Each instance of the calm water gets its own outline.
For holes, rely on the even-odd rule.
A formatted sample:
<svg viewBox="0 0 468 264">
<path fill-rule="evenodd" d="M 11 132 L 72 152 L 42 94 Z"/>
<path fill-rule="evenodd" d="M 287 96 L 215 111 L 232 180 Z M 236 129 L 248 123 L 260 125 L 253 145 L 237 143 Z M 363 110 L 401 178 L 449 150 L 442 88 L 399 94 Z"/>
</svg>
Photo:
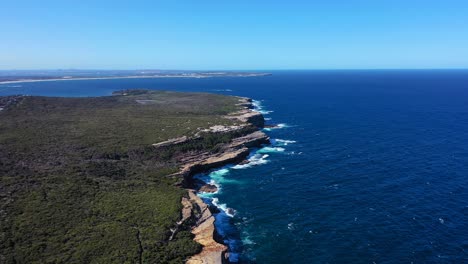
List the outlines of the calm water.
<svg viewBox="0 0 468 264">
<path fill-rule="evenodd" d="M 265 131 L 274 139 L 278 139 L 273 146 L 253 152 L 251 159 L 256 166 L 227 167 L 203 177 L 221 185 L 221 191 L 209 198 L 222 209 L 231 208 L 236 211 L 232 218 L 223 213 L 218 216 L 218 228 L 235 250 L 232 258 L 245 262 L 273 263 L 468 263 L 468 71 L 299 71 L 294 72 L 275 72 L 271 77 L 202 79 L 133 79 L 51 82 L 0 85 L 0 95 L 17 94 L 60 96 L 87 96 L 106 95 L 117 89 L 138 88 L 210 92 L 246 96 L 258 100 L 270 123 L 284 124 L 284 128 Z"/>
</svg>

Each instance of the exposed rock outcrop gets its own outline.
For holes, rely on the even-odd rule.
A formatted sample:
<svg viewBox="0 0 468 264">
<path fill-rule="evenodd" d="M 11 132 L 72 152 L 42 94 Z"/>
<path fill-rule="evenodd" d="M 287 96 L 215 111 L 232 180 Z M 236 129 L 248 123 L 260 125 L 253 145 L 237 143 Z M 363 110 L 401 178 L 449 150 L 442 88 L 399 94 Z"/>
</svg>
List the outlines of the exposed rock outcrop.
<svg viewBox="0 0 468 264">
<path fill-rule="evenodd" d="M 210 193 L 214 193 L 218 191 L 218 190 L 217 186 L 210 184 L 205 184 L 201 186 L 198 191 L 201 192 Z"/>
<path fill-rule="evenodd" d="M 239 97 L 239 101 L 238 105 L 243 107 L 244 109 L 241 110 L 237 112 L 230 113 L 230 114 L 226 116 L 226 118 L 236 120 L 238 120 L 245 123 L 249 123 L 257 127 L 258 128 L 263 128 L 265 124 L 265 121 L 263 116 L 260 112 L 251 110 L 254 108 L 253 104 L 252 99 L 243 97 Z"/>
<path fill-rule="evenodd" d="M 228 247 L 215 241 L 214 237 L 216 236 L 216 230 L 214 225 L 215 219 L 208 207 L 193 191 L 189 191 L 189 196 L 194 205 L 198 207 L 199 214 L 196 226 L 192 231 L 195 236 L 194 240 L 199 243 L 203 246 L 203 251 L 199 254 L 192 257 L 185 263 L 189 264 L 219 264 L 226 263 L 227 258 L 226 254 Z"/>
<path fill-rule="evenodd" d="M 153 145 L 154 147 L 159 148 L 164 147 L 177 145 L 185 143 L 189 141 L 190 139 L 186 136 L 182 136 L 184 137 L 170 139 L 165 141 L 154 144 Z"/>
<path fill-rule="evenodd" d="M 263 116 L 260 112 L 254 111 L 248 109 L 244 109 L 244 110 L 239 111 L 226 116 L 226 118 L 234 120 L 238 120 L 242 122 L 249 123 L 259 128 L 263 128 L 265 123 L 264 117 Z"/>
</svg>

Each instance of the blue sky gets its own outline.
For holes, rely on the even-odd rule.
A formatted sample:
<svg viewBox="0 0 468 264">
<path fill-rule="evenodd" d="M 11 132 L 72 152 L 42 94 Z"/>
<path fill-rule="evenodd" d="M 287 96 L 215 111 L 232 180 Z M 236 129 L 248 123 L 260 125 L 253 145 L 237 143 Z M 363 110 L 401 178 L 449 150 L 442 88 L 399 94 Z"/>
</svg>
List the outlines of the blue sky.
<svg viewBox="0 0 468 264">
<path fill-rule="evenodd" d="M 96 69 L 239 69 L 369 69 L 392 68 L 468 68 L 468 1 L 442 0 L 378 0 L 266 1 L 243 0 L 231 1 L 209 0 L 187 1 L 87 1 L 42 1 L 2 0 L 0 7 L 0 69 L 46 69 L 69 68 Z"/>
</svg>

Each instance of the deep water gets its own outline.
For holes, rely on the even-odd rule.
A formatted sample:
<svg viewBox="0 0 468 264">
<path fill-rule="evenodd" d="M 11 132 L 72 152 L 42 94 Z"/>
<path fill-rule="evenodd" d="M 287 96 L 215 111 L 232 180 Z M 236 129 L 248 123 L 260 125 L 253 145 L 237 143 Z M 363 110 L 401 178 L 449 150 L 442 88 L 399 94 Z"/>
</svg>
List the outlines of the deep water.
<svg viewBox="0 0 468 264">
<path fill-rule="evenodd" d="M 242 262 L 273 263 L 468 263 L 468 71 L 455 71 L 296 71 L 274 72 L 272 76 L 247 78 L 175 79 L 135 79 L 46 82 L 0 85 L 0 95 L 21 94 L 59 96 L 90 96 L 107 95 L 117 89 L 140 88 L 210 92 L 251 97 L 259 102 L 270 124 L 284 124 L 282 128 L 266 131 L 274 140 L 274 145 L 252 152 L 252 166 L 231 166 L 215 171 L 210 179 L 218 183 L 222 190 L 213 196 L 218 206 L 234 216 L 229 218 L 224 212 L 219 215 L 217 224 L 233 248 L 235 258 Z"/>
</svg>

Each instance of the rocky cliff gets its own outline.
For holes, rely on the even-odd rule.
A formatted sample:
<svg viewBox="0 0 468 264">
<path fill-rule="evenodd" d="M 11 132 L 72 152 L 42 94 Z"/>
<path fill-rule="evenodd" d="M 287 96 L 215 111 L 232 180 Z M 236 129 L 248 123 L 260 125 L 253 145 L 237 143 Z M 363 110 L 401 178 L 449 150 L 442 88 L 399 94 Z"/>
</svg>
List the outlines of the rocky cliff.
<svg viewBox="0 0 468 264">
<path fill-rule="evenodd" d="M 220 243 L 215 240 L 216 234 L 215 219 L 207 204 L 200 199 L 192 188 L 197 187 L 193 177 L 195 174 L 205 172 L 229 164 L 243 162 L 250 152 L 250 148 L 257 147 L 270 142 L 268 136 L 259 130 L 264 127 L 264 119 L 262 114 L 256 111 L 252 110 L 252 101 L 247 98 L 239 98 L 240 104 L 244 109 L 240 111 L 229 114 L 226 118 L 236 121 L 236 125 L 228 127 L 222 126 L 214 126 L 203 132 L 208 133 L 229 133 L 239 135 L 231 139 L 228 143 L 222 144 L 217 152 L 210 152 L 186 154 L 179 159 L 182 165 L 180 171 L 172 175 L 173 176 L 183 180 L 179 183 L 186 188 L 190 188 L 188 192 L 189 197 L 182 200 L 184 208 L 182 221 L 190 218 L 195 220 L 196 224 L 192 227 L 192 232 L 195 236 L 194 240 L 201 244 L 204 247 L 200 253 L 190 258 L 187 262 L 188 264 L 228 263 L 227 253 L 228 247 Z M 186 137 L 173 139 L 153 145 L 158 148 L 187 143 L 191 140 L 197 140 L 202 135 L 197 135 L 191 139 Z M 213 186 L 204 186 L 209 189 Z"/>
</svg>

